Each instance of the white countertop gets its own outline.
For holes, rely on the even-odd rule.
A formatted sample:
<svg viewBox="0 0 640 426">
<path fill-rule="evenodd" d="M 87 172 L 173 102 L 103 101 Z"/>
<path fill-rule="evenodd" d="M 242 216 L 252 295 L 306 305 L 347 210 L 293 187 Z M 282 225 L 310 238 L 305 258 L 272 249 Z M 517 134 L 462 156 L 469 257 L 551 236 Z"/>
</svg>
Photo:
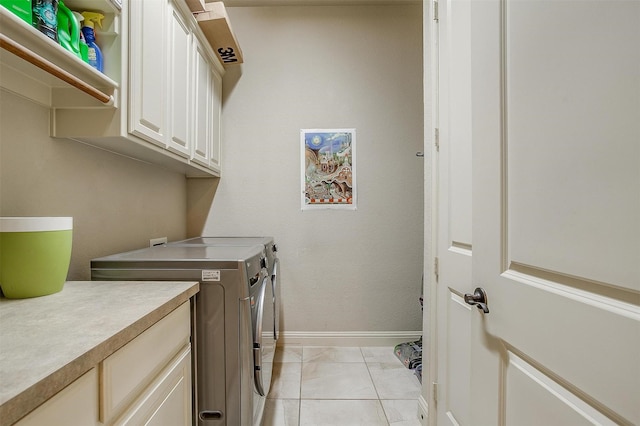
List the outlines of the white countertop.
<svg viewBox="0 0 640 426">
<path fill-rule="evenodd" d="M 27 299 L 10 299 L 0 298 L 0 425 L 11 424 L 48 399 L 200 291 L 198 282 L 150 282 L 88 281 L 83 282 L 67 282 L 61 292 L 46 296 Z"/>
</svg>

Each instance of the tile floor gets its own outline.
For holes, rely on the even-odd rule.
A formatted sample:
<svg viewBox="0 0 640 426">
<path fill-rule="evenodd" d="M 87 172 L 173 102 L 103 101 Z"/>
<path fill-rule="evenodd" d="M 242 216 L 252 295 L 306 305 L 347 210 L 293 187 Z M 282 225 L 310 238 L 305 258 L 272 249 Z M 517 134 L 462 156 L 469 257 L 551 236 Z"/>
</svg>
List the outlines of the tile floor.
<svg viewBox="0 0 640 426">
<path fill-rule="evenodd" d="M 417 400 L 420 394 L 421 386 L 413 371 L 406 368 L 394 354 L 393 347 L 341 347 L 287 346 L 278 348 L 275 357 L 272 385 L 265 407 L 262 426 L 419 426 Z"/>
</svg>

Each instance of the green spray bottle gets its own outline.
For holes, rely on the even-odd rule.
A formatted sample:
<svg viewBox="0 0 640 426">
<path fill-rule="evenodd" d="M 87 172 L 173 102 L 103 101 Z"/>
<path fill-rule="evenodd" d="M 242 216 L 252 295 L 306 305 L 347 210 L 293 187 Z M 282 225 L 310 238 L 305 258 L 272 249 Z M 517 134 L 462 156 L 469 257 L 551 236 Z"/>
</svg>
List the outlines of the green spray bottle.
<svg viewBox="0 0 640 426">
<path fill-rule="evenodd" d="M 88 48 L 83 34 L 81 30 L 79 33 L 79 49 L 81 58 L 85 63 L 89 63 L 88 56 Z M 76 11 L 72 12 L 76 19 L 78 23 L 79 28 L 82 28 L 84 19 L 84 16 L 80 13 Z"/>
<path fill-rule="evenodd" d="M 59 0 L 58 4 L 57 23 L 58 40 L 61 46 L 81 59 L 79 43 L 80 37 L 80 29 L 77 21 L 71 10 L 67 8 L 63 1 Z"/>
</svg>

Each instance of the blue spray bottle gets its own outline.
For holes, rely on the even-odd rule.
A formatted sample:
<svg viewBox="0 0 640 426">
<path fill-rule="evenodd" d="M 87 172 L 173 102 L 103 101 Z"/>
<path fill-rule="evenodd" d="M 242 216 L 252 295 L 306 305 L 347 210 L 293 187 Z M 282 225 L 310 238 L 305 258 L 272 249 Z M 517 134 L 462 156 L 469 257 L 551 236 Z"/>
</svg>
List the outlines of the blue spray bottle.
<svg viewBox="0 0 640 426">
<path fill-rule="evenodd" d="M 93 67 L 102 72 L 104 71 L 104 66 L 102 53 L 99 47 L 96 43 L 95 28 L 96 22 L 101 29 L 102 25 L 101 22 L 104 17 L 101 13 L 93 12 L 82 12 L 84 19 L 82 30 L 88 49 L 88 63 Z"/>
</svg>

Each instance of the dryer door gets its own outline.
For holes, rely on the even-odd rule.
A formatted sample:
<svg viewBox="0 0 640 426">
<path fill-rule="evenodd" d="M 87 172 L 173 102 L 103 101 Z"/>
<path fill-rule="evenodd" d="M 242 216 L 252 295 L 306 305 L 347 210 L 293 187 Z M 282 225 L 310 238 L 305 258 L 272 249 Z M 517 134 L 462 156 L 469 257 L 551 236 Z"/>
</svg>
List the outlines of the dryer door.
<svg viewBox="0 0 640 426">
<path fill-rule="evenodd" d="M 254 377 L 256 392 L 260 395 L 266 397 L 270 388 L 275 350 L 275 342 L 273 330 L 274 319 L 273 296 L 273 288 L 269 277 L 265 277 L 262 282 L 260 288 L 255 296 L 256 300 L 252 308 L 254 359 Z"/>
</svg>

